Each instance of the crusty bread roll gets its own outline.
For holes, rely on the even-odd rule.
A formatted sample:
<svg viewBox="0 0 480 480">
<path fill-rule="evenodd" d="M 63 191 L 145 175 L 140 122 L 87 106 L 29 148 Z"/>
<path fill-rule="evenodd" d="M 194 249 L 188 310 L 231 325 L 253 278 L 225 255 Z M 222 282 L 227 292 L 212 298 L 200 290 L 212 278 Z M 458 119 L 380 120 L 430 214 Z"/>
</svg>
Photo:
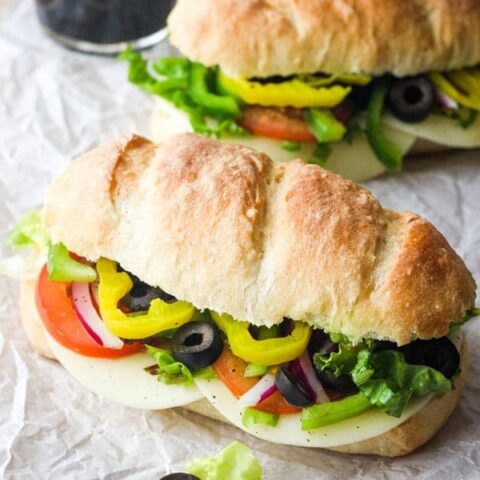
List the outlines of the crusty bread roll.
<svg viewBox="0 0 480 480">
<path fill-rule="evenodd" d="M 209 66 L 218 65 L 229 75 L 245 77 L 283 75 L 315 72 L 340 73 L 348 72 L 380 75 L 387 72 L 400 76 L 438 70 L 442 71 L 474 65 L 480 63 L 480 3 L 476 0 L 293 0 L 286 1 L 250 0 L 179 0 L 169 18 L 170 42 L 188 57 Z"/>
<path fill-rule="evenodd" d="M 298 160 L 285 164 L 274 164 L 269 157 L 245 147 L 225 144 L 191 134 L 182 134 L 174 137 L 160 146 L 131 134 L 114 140 L 72 162 L 53 184 L 46 198 L 42 215 L 54 242 L 62 242 L 72 251 L 94 261 L 101 256 L 113 259 L 143 280 L 203 309 L 208 308 L 254 324 L 271 326 L 287 317 L 306 322 L 326 331 L 341 332 L 356 340 L 363 338 L 389 339 L 402 345 L 416 338 L 427 339 L 447 335 L 451 322 L 457 322 L 475 301 L 475 283 L 469 271 L 444 238 L 429 222 L 412 213 L 386 211 L 367 190 L 321 168 Z"/>
<path fill-rule="evenodd" d="M 455 389 L 444 395 L 434 399 L 413 416 L 395 428 L 379 436 L 367 440 L 328 449 L 343 452 L 350 453 L 373 454 L 392 457 L 408 454 L 425 443 L 438 431 L 448 418 L 458 402 L 466 378 L 468 363 L 468 357 L 465 342 L 462 342 L 460 374 L 454 378 Z M 35 280 L 22 281 L 21 290 L 20 307 L 22 323 L 33 348 L 39 353 L 50 358 L 54 358 L 49 347 L 34 300 Z M 205 398 L 181 408 L 183 408 L 225 423 L 230 423 Z"/>
</svg>

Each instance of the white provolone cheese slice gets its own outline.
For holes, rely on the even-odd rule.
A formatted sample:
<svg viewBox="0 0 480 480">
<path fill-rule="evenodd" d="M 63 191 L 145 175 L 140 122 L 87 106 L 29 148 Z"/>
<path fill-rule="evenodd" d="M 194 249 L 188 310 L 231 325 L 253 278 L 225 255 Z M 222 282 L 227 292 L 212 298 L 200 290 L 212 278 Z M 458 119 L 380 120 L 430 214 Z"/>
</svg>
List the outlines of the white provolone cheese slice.
<svg viewBox="0 0 480 480">
<path fill-rule="evenodd" d="M 216 409 L 228 420 L 240 429 L 257 437 L 275 443 L 307 447 L 328 448 L 357 442 L 378 436 L 396 427 L 412 416 L 422 408 L 431 400 L 431 396 L 422 397 L 411 401 L 400 418 L 390 416 L 378 409 L 372 409 L 362 414 L 352 418 L 310 431 L 302 431 L 301 426 L 301 414 L 281 415 L 275 427 L 260 424 L 247 428 L 242 423 L 242 416 L 243 408 L 239 406 L 236 398 L 219 379 L 205 380 L 197 379 L 196 383 L 198 388 Z"/>
<path fill-rule="evenodd" d="M 386 171 L 385 167 L 377 159 L 364 135 L 357 135 L 352 144 L 341 142 L 330 145 L 332 150 L 325 165 L 326 168 L 345 177 L 358 182 L 377 176 Z M 193 131 L 186 113 L 176 108 L 169 101 L 162 99 L 157 99 L 157 103 L 151 118 L 151 134 L 154 141 L 160 143 L 164 141 L 174 134 Z M 224 142 L 244 145 L 255 149 L 264 152 L 277 162 L 284 162 L 299 158 L 307 160 L 311 155 L 315 147 L 314 143 L 302 143 L 299 151 L 291 152 L 281 148 L 281 141 L 252 135 L 243 137 L 239 136 L 221 138 Z M 399 146 L 404 155 L 413 145 L 415 141 L 415 135 L 384 127 L 385 135 Z"/>
<path fill-rule="evenodd" d="M 127 406 L 140 409 L 153 410 L 177 407 L 188 404 L 203 398 L 203 394 L 194 386 L 167 385 L 157 380 L 157 377 L 144 371 L 144 367 L 154 364 L 153 359 L 144 353 L 140 353 L 116 359 L 106 359 L 89 357 L 80 355 L 66 348 L 53 339 L 45 329 L 46 336 L 50 347 L 56 358 L 75 379 L 87 388 L 99 395 L 108 399 Z"/>
<path fill-rule="evenodd" d="M 211 403 L 214 408 L 237 427 L 261 439 L 276 443 L 307 447 L 321 447 L 325 448 L 339 446 L 358 442 L 379 436 L 401 424 L 414 415 L 429 403 L 434 396 L 430 395 L 411 400 L 400 418 L 389 416 L 380 409 L 374 408 L 362 414 L 352 418 L 310 431 L 302 431 L 301 426 L 301 413 L 280 416 L 278 423 L 275 427 L 264 425 L 257 425 L 247 428 L 242 423 L 242 416 L 243 408 L 239 406 L 237 399 L 220 380 L 216 379 L 207 380 L 197 379 L 196 383 L 199 389 Z M 460 352 L 462 333 L 458 330 L 450 336 Z"/>
<path fill-rule="evenodd" d="M 472 124 L 467 128 L 463 128 L 453 120 L 444 116 L 431 114 L 426 120 L 419 123 L 406 123 L 399 120 L 391 115 L 387 114 L 383 120 L 385 124 L 394 129 L 429 141 L 436 144 L 462 148 L 467 148 L 480 147 L 480 113 Z"/>
</svg>

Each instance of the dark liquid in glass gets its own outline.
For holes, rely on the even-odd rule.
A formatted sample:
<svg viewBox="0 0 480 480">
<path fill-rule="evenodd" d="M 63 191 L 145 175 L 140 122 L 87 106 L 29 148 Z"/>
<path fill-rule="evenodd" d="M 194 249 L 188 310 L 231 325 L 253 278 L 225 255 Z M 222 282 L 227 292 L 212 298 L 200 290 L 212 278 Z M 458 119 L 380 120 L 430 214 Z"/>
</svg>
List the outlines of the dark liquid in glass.
<svg viewBox="0 0 480 480">
<path fill-rule="evenodd" d="M 166 25 L 166 20 L 174 4 L 174 0 L 36 0 L 38 14 L 42 25 L 55 34 L 74 40 L 89 42 L 96 44 L 114 44 L 136 40 L 146 37 L 162 30 Z"/>
</svg>

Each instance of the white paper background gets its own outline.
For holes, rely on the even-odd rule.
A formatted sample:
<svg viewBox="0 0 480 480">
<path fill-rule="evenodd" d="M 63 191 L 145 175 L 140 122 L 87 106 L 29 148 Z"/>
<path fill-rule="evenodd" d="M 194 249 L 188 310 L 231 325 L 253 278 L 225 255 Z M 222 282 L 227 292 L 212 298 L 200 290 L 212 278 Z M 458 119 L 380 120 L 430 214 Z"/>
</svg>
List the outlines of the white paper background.
<svg viewBox="0 0 480 480">
<path fill-rule="evenodd" d="M 446 426 L 427 447 L 406 458 L 393 460 L 370 457 L 349 456 L 321 451 L 272 445 L 202 417 L 180 411 L 144 412 L 122 407 L 96 397 L 78 384 L 55 362 L 45 360 L 31 351 L 20 325 L 17 308 L 18 286 L 16 282 L 0 278 L 0 477 L 11 479 L 157 479 L 167 472 L 181 470 L 186 459 L 213 453 L 237 438 L 253 448 L 263 464 L 266 479 L 322 479 L 369 478 L 387 479 L 428 478 L 443 479 L 480 478 L 480 345 L 479 322 L 467 326 L 471 353 L 471 369 L 462 401 Z M 24 211 L 38 206 L 51 179 L 73 157 L 114 135 L 130 131 L 146 134 L 152 100 L 126 82 L 126 66 L 111 59 L 84 56 L 64 50 L 42 35 L 36 21 L 31 0 L 0 0 L 0 222 L 1 254 L 5 254 L 4 240 L 6 233 Z M 443 159 L 409 162 L 402 175 L 370 181 L 368 185 L 387 207 L 414 210 L 431 220 L 446 236 L 480 281 L 480 152 L 450 155 Z"/>
</svg>

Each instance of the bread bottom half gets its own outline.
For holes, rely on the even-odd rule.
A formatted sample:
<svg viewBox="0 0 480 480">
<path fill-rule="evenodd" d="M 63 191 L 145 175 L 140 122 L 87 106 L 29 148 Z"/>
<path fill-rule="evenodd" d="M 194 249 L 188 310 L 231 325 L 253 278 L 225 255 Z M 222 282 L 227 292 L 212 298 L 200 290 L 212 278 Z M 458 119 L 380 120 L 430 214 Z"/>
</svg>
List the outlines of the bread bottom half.
<svg viewBox="0 0 480 480">
<path fill-rule="evenodd" d="M 334 451 L 357 454 L 370 454 L 391 457 L 407 455 L 426 443 L 441 428 L 455 408 L 464 385 L 468 367 L 468 355 L 465 341 L 462 341 L 460 374 L 454 378 L 455 389 L 448 393 L 433 400 L 402 424 L 383 434 L 369 439 L 354 443 L 327 448 Z M 23 325 L 33 349 L 42 355 L 53 359 L 54 357 L 49 347 L 35 302 L 35 280 L 22 281 L 20 299 L 20 312 Z M 217 411 L 206 398 L 180 408 L 226 423 L 231 423 Z"/>
</svg>

